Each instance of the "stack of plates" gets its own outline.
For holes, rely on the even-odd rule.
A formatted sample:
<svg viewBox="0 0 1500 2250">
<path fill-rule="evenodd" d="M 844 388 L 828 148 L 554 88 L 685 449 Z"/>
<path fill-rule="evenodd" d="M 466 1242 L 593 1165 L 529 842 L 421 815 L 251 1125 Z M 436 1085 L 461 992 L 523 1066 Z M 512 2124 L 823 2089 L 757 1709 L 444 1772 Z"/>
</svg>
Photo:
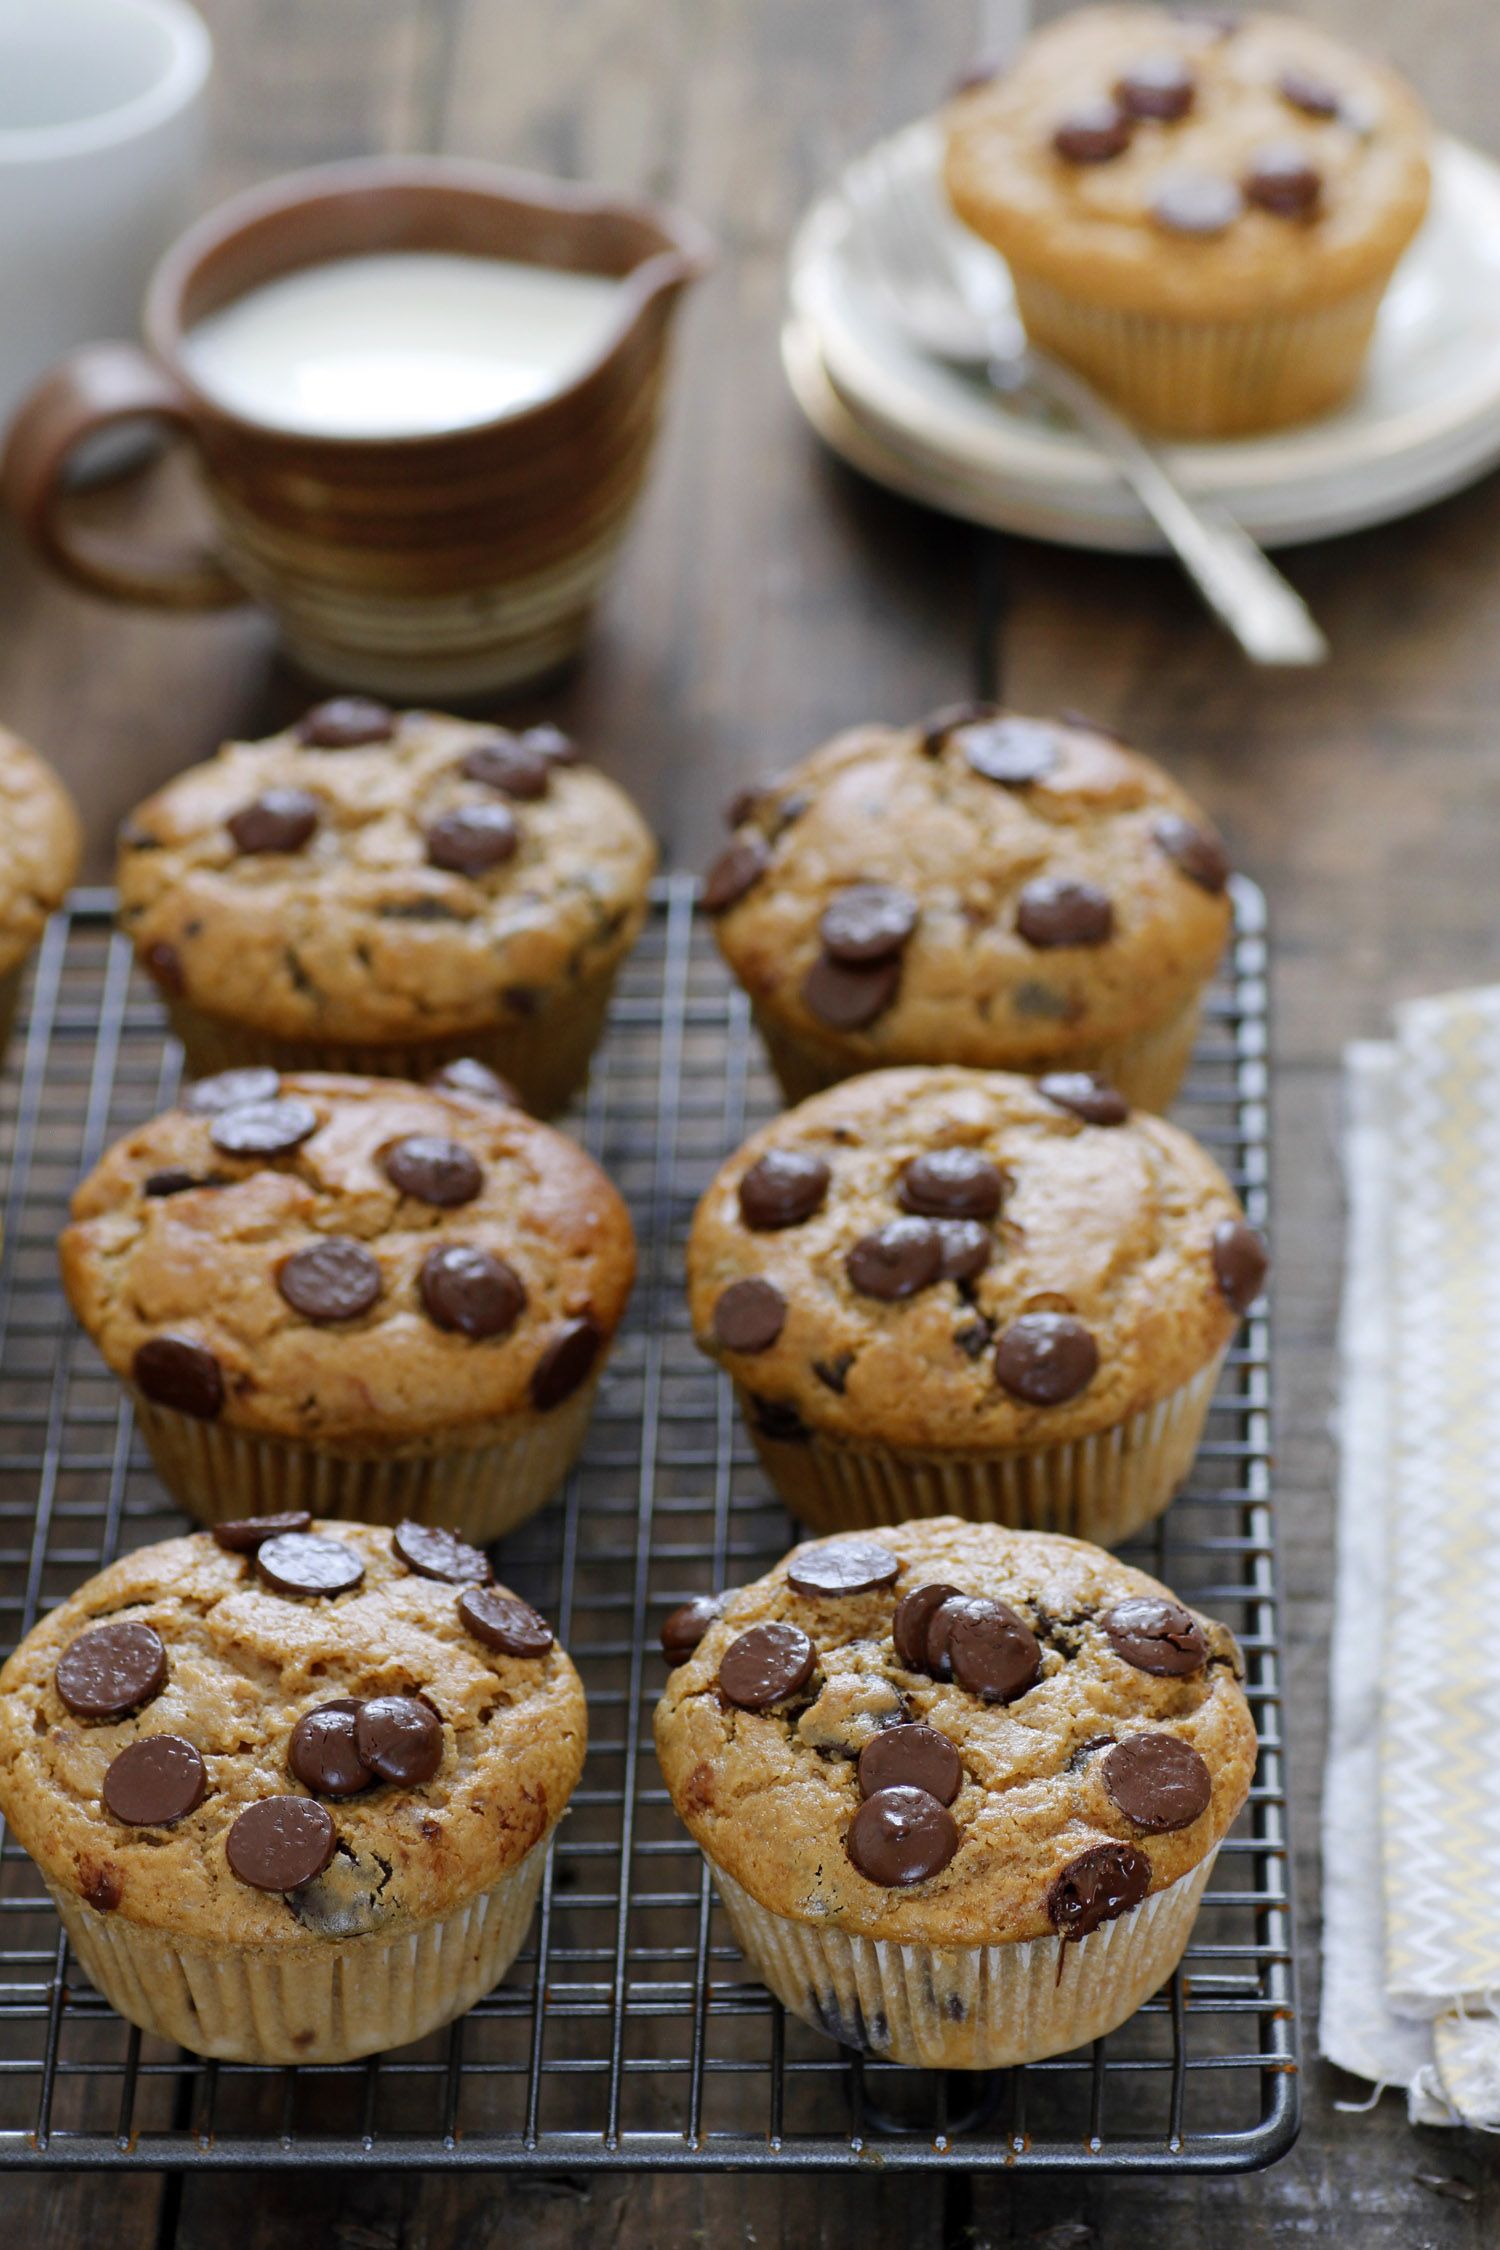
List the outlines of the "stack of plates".
<svg viewBox="0 0 1500 2250">
<path fill-rule="evenodd" d="M 1186 489 L 1227 506 L 1264 546 L 1290 545 L 1389 520 L 1465 486 L 1500 461 L 1500 168 L 1458 142 L 1444 140 L 1435 151 L 1433 208 L 1386 297 L 1366 381 L 1352 402 L 1334 415 L 1265 437 L 1170 447 L 1169 463 Z M 999 399 L 980 378 L 927 360 L 901 334 L 862 275 L 859 228 L 881 222 L 878 201 L 855 218 L 842 185 L 815 206 L 797 232 L 790 259 L 790 308 L 782 338 L 783 363 L 798 404 L 821 437 L 848 462 L 883 485 L 964 519 L 1075 546 L 1146 552 L 1162 543 L 1139 504 L 1090 446 L 1027 401 Z M 883 152 L 926 193 L 940 198 L 941 129 L 928 119 L 896 135 Z M 951 221 L 966 257 L 992 263 L 991 285 L 1010 291 L 1002 263 Z"/>
</svg>

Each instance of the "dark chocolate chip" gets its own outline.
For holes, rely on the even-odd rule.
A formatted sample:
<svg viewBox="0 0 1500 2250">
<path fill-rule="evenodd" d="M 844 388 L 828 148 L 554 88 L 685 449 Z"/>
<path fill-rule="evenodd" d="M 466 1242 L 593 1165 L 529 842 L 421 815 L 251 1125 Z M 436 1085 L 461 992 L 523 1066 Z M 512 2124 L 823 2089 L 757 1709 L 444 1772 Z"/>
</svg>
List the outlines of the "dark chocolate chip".
<svg viewBox="0 0 1500 2250">
<path fill-rule="evenodd" d="M 838 893 L 824 910 L 818 927 L 825 954 L 842 965 L 865 966 L 886 961 L 901 953 L 916 928 L 920 912 L 918 902 L 907 892 L 892 885 L 870 882 L 850 885 Z"/>
<path fill-rule="evenodd" d="M 1206 1761 L 1191 1745 L 1164 1731 L 1137 1734 L 1117 1743 L 1103 1760 L 1100 1771 L 1105 1790 L 1135 1828 L 1147 1833 L 1165 1833 L 1185 1828 L 1197 1820 L 1212 1802 L 1212 1780 Z"/>
<path fill-rule="evenodd" d="M 790 1698 L 806 1685 L 815 1668 L 817 1651 L 811 1639 L 796 1626 L 785 1622 L 770 1622 L 751 1627 L 729 1644 L 719 1664 L 718 1685 L 725 1698 L 738 1707 L 754 1710 L 767 1709 Z"/>
<path fill-rule="evenodd" d="M 1128 116 L 1141 120 L 1176 122 L 1186 116 L 1193 106 L 1196 90 L 1195 76 L 1182 58 L 1170 49 L 1140 56 L 1114 85 L 1115 99 Z"/>
<path fill-rule="evenodd" d="M 483 1645 L 499 1653 L 519 1659 L 540 1659 L 554 1644 L 554 1634 L 543 1618 L 523 1600 L 492 1587 L 467 1587 L 458 1598 L 458 1614 L 463 1625 Z"/>
<path fill-rule="evenodd" d="M 845 1537 L 799 1551 L 787 1570 L 787 1583 L 799 1592 L 824 1599 L 861 1595 L 892 1583 L 900 1571 L 900 1560 L 891 1550 L 871 1539 Z"/>
<path fill-rule="evenodd" d="M 993 1324 L 987 1317 L 980 1315 L 963 1328 L 955 1332 L 954 1341 L 967 1358 L 977 1361 L 981 1357 L 991 1341 L 994 1333 Z"/>
<path fill-rule="evenodd" d="M 149 1338 L 136 1349 L 132 1364 L 133 1381 L 143 1396 L 155 1403 L 202 1420 L 214 1420 L 223 1409 L 225 1390 L 222 1371 L 215 1355 L 206 1347 L 190 1339 L 169 1335 Z"/>
<path fill-rule="evenodd" d="M 461 1143 L 438 1135 L 410 1135 L 396 1142 L 385 1154 L 382 1166 L 393 1185 L 402 1193 L 440 1209 L 457 1208 L 477 1198 L 484 1184 L 483 1169 L 474 1154 Z"/>
<path fill-rule="evenodd" d="M 231 816 L 225 824 L 239 852 L 244 855 L 297 852 L 309 841 L 318 828 L 321 810 L 319 800 L 309 792 L 294 787 L 270 788 Z"/>
<path fill-rule="evenodd" d="M 288 1255 L 276 1271 L 277 1291 L 292 1309 L 308 1320 L 321 1324 L 345 1322 L 360 1317 L 376 1303 L 382 1292 L 382 1275 L 378 1260 L 362 1242 L 333 1235 Z"/>
<path fill-rule="evenodd" d="M 102 1784 L 102 1799 L 108 1811 L 118 1820 L 133 1826 L 167 1826 L 184 1817 L 202 1801 L 208 1785 L 203 1759 L 193 1745 L 180 1736 L 165 1733 L 147 1737 L 127 1746 L 111 1761 Z"/>
<path fill-rule="evenodd" d="M 533 1403 L 541 1412 L 555 1408 L 578 1391 L 592 1371 L 605 1342 L 603 1330 L 591 1316 L 583 1315 L 567 1321 L 548 1343 L 533 1371 L 530 1388 Z"/>
<path fill-rule="evenodd" d="M 291 1097 L 244 1102 L 216 1114 L 211 1131 L 212 1142 L 224 1153 L 244 1157 L 271 1157 L 291 1153 L 318 1130 L 319 1116 L 308 1102 Z"/>
<path fill-rule="evenodd" d="M 848 1375 L 855 1362 L 855 1354 L 851 1351 L 845 1351 L 830 1359 L 816 1359 L 811 1364 L 813 1374 L 823 1386 L 838 1396 L 845 1396 Z"/>
<path fill-rule="evenodd" d="M 419 1292 L 424 1309 L 439 1329 L 460 1333 L 475 1341 L 507 1335 L 528 1303 L 525 1287 L 512 1267 L 497 1256 L 473 1245 L 445 1244 L 428 1251 L 419 1273 Z"/>
<path fill-rule="evenodd" d="M 550 786 L 551 761 L 541 751 L 512 735 L 499 735 L 475 745 L 464 755 L 459 769 L 466 778 L 517 800 L 534 801 L 546 797 Z"/>
<path fill-rule="evenodd" d="M 1132 135 L 1131 121 L 1112 98 L 1099 96 L 1082 101 L 1058 122 L 1052 134 L 1052 149 L 1066 162 L 1077 165 L 1091 165 L 1110 161 L 1122 155 L 1129 146 Z"/>
<path fill-rule="evenodd" d="M 395 731 L 394 713 L 382 703 L 362 696 L 346 696 L 328 700 L 308 710 L 296 730 L 302 743 L 318 748 L 348 748 L 389 740 Z"/>
<path fill-rule="evenodd" d="M 789 1401 L 748 1395 L 747 1408 L 754 1432 L 762 1438 L 779 1443 L 803 1444 L 809 1441 L 810 1432 L 796 1407 Z"/>
<path fill-rule="evenodd" d="M 1123 1095 L 1098 1074 L 1078 1071 L 1046 1073 L 1038 1082 L 1038 1090 L 1046 1099 L 1087 1123 L 1102 1127 L 1119 1126 L 1127 1121 L 1130 1107 Z"/>
<path fill-rule="evenodd" d="M 519 846 L 519 827 L 505 805 L 487 803 L 456 808 L 439 816 L 425 831 L 428 862 L 440 869 L 475 879 L 512 860 Z"/>
<path fill-rule="evenodd" d="M 931 757 L 939 754 L 947 742 L 962 728 L 981 725 L 1001 716 L 1000 706 L 983 700 L 952 703 L 935 711 L 922 723 L 920 747 L 924 755 Z"/>
<path fill-rule="evenodd" d="M 954 1219 L 934 1221 L 939 1233 L 942 1255 L 941 1278 L 962 1283 L 971 1282 L 987 1269 L 993 1258 L 996 1247 L 994 1237 L 984 1225 L 975 1220 Z"/>
<path fill-rule="evenodd" d="M 863 1029 L 876 1020 L 892 1003 L 899 985 L 902 965 L 898 957 L 862 967 L 838 962 L 821 953 L 809 969 L 802 986 L 802 1001 L 812 1015 L 834 1030 L 846 1031 Z"/>
<path fill-rule="evenodd" d="M 957 735 L 958 746 L 969 767 L 984 779 L 1008 788 L 1024 788 L 1047 776 L 1057 765 L 1060 752 L 1055 730 L 1043 722 L 1008 715 L 962 728 Z"/>
<path fill-rule="evenodd" d="M 252 1553 L 268 1539 L 284 1534 L 306 1532 L 313 1520 L 307 1511 L 287 1511 L 268 1515 L 225 1520 L 212 1526 L 211 1535 L 220 1548 L 233 1553 Z"/>
<path fill-rule="evenodd" d="M 103 1720 L 122 1718 L 153 1700 L 167 1683 L 167 1659 L 164 1645 L 154 1629 L 142 1621 L 119 1621 L 88 1630 L 70 1643 L 58 1660 L 54 1676 L 58 1694 L 66 1707 L 80 1717 Z"/>
<path fill-rule="evenodd" d="M 1267 1249 L 1258 1233 L 1242 1219 L 1225 1219 L 1216 1226 L 1212 1240 L 1212 1263 L 1220 1291 L 1233 1310 L 1245 1314 L 1257 1300 L 1262 1292 L 1269 1264 Z"/>
<path fill-rule="evenodd" d="M 959 1590 L 946 1583 L 934 1582 L 919 1587 L 907 1594 L 897 1606 L 893 1620 L 893 1641 L 898 1660 L 910 1670 L 924 1670 L 926 1666 L 927 1631 L 933 1617 L 943 1604 L 958 1595 Z"/>
<path fill-rule="evenodd" d="M 1149 1893 L 1152 1866 L 1147 1856 L 1133 1845 L 1111 1841 L 1091 1848 L 1068 1863 L 1054 1880 L 1047 1893 L 1046 1908 L 1053 1925 L 1066 1939 L 1080 1940 L 1097 1927 L 1138 1905 Z"/>
<path fill-rule="evenodd" d="M 1087 1388 L 1098 1368 L 1098 1349 L 1090 1330 L 1070 1315 L 1043 1312 L 1021 1315 L 1001 1333 L 994 1360 L 997 1381 L 1010 1395 L 1030 1405 L 1051 1406 L 1067 1402 Z"/>
<path fill-rule="evenodd" d="M 914 1216 L 891 1221 L 887 1226 L 857 1241 L 846 1256 L 845 1267 L 850 1283 L 859 1292 L 885 1302 L 903 1301 L 935 1283 L 942 1276 L 944 1243 L 941 1231 L 931 1220 Z"/>
<path fill-rule="evenodd" d="M 1041 949 L 1092 947 L 1108 942 L 1114 931 L 1114 914 L 1109 896 L 1091 882 L 1061 877 L 1040 877 L 1027 884 L 1019 896 L 1016 924 L 1019 935 L 1031 946 Z"/>
<path fill-rule="evenodd" d="M 1335 88 L 1312 72 L 1300 66 L 1292 65 L 1282 71 L 1277 78 L 1277 90 L 1285 101 L 1306 115 L 1323 120 L 1335 118 L 1341 109 L 1341 96 Z"/>
<path fill-rule="evenodd" d="M 764 838 L 755 831 L 738 836 L 717 858 L 704 878 L 700 896 L 701 909 L 712 916 L 726 911 L 744 897 L 765 872 L 770 860 L 770 850 Z"/>
<path fill-rule="evenodd" d="M 429 1705 L 415 1697 L 392 1694 L 366 1700 L 355 1719 L 356 1749 L 361 1760 L 379 1779 L 408 1788 L 422 1787 L 438 1772 L 443 1756 L 443 1724 Z"/>
<path fill-rule="evenodd" d="M 356 1795 L 371 1785 L 374 1777 L 357 1750 L 355 1726 L 361 1707 L 359 1698 L 341 1698 L 318 1706 L 304 1714 L 293 1728 L 288 1745 L 288 1767 L 294 1778 L 316 1794 L 338 1798 Z"/>
<path fill-rule="evenodd" d="M 1242 178 L 1243 192 L 1250 203 L 1277 216 L 1298 219 L 1312 217 L 1317 211 L 1322 197 L 1323 175 L 1296 143 L 1275 143 L 1256 149 Z"/>
<path fill-rule="evenodd" d="M 444 1527 L 405 1520 L 397 1527 L 392 1537 L 393 1551 L 410 1571 L 427 1578 L 456 1585 L 489 1582 L 492 1573 L 485 1553 Z"/>
<path fill-rule="evenodd" d="M 1215 835 L 1178 815 L 1169 814 L 1157 819 L 1153 831 L 1156 842 L 1185 875 L 1211 894 L 1218 895 L 1224 891 L 1232 870 L 1221 842 Z"/>
<path fill-rule="evenodd" d="M 955 1146 L 929 1151 L 909 1161 L 902 1175 L 898 1198 L 904 1210 L 924 1216 L 981 1219 L 993 1217 L 1000 1205 L 1005 1180 L 997 1165 L 975 1149 Z"/>
<path fill-rule="evenodd" d="M 312 1533 L 283 1533 L 261 1543 L 255 1553 L 255 1567 L 267 1584 L 283 1595 L 301 1597 L 333 1596 L 357 1586 L 364 1576 L 364 1564 L 355 1549 L 343 1541 Z"/>
<path fill-rule="evenodd" d="M 870 1739 L 859 1756 L 857 1771 L 860 1787 L 866 1798 L 887 1787 L 905 1786 L 924 1790 L 944 1806 L 951 1805 L 962 1787 L 963 1769 L 959 1754 L 950 1739 L 929 1725 L 914 1723 L 885 1726 Z"/>
<path fill-rule="evenodd" d="M 925 1788 L 899 1785 L 880 1788 L 863 1802 L 850 1825 L 846 1839 L 849 1856 L 856 1869 L 868 1879 L 886 1888 L 906 1887 L 923 1882 L 938 1874 L 952 1859 L 958 1847 L 958 1830 L 947 1808 Z"/>
<path fill-rule="evenodd" d="M 542 723 L 524 730 L 520 739 L 526 747 L 537 751 L 555 766 L 562 768 L 572 768 L 584 763 L 581 750 L 573 739 L 554 724 Z"/>
<path fill-rule="evenodd" d="M 711 1626 L 723 1612 L 724 1598 L 718 1595 L 699 1595 L 674 1608 L 663 1621 L 660 1630 L 662 1652 L 668 1663 L 675 1668 L 689 1659 Z"/>
<path fill-rule="evenodd" d="M 180 1107 L 192 1114 L 217 1115 L 230 1109 L 273 1102 L 279 1094 L 281 1081 L 278 1072 L 267 1066 L 247 1066 L 227 1070 L 201 1079 L 187 1086 L 180 1098 Z"/>
<path fill-rule="evenodd" d="M 186 1169 L 168 1168 L 150 1173 L 144 1180 L 142 1192 L 148 1199 L 165 1199 L 200 1187 L 214 1185 L 214 1181 L 201 1179 Z"/>
<path fill-rule="evenodd" d="M 161 991 L 172 997 L 181 996 L 187 986 L 180 955 L 176 947 L 165 941 L 156 941 L 147 947 L 143 956 L 143 964 Z"/>
<path fill-rule="evenodd" d="M 938 1677 L 946 1680 L 951 1677 L 950 1644 L 953 1629 L 960 1615 L 970 1610 L 985 1614 L 993 1606 L 987 1598 L 954 1592 L 932 1610 L 927 1621 L 923 1647 L 922 1667 Z"/>
<path fill-rule="evenodd" d="M 985 1702 L 1008 1704 L 1027 1691 L 1040 1675 L 1041 1646 L 1025 1621 L 1001 1601 L 983 1603 L 971 1603 L 956 1610 L 948 1635 L 947 1654 L 956 1684 Z"/>
<path fill-rule="evenodd" d="M 491 1101 L 503 1106 L 521 1107 L 520 1098 L 513 1086 L 499 1074 L 473 1057 L 458 1057 L 444 1064 L 430 1074 L 425 1083 L 435 1090 Z"/>
<path fill-rule="evenodd" d="M 236 1818 L 226 1838 L 226 1853 L 230 1869 L 239 1880 L 259 1890 L 289 1892 L 320 1875 L 332 1859 L 338 1838 L 328 1810 L 308 1797 L 274 1796 L 250 1805 Z"/>
<path fill-rule="evenodd" d="M 1151 202 L 1151 217 L 1165 230 L 1190 237 L 1209 238 L 1223 233 L 1241 216 L 1244 206 L 1240 190 L 1233 181 L 1212 173 L 1201 173 L 1183 170 L 1161 180 Z"/>
<path fill-rule="evenodd" d="M 735 791 L 724 806 L 724 823 L 732 831 L 747 825 L 755 818 L 767 795 L 768 784 L 748 784 Z"/>
<path fill-rule="evenodd" d="M 1074 1747 L 1066 1762 L 1066 1771 L 1075 1773 L 1082 1770 L 1099 1750 L 1112 1744 L 1116 1738 L 1106 1733 L 1089 1737 Z"/>
<path fill-rule="evenodd" d="M 822 1207 L 832 1178 L 828 1163 L 809 1151 L 771 1149 L 758 1159 L 742 1177 L 738 1192 L 740 1211 L 746 1225 L 756 1231 L 772 1231 L 802 1224 Z"/>
<path fill-rule="evenodd" d="M 775 1285 L 761 1277 L 749 1277 L 729 1285 L 719 1296 L 712 1311 L 715 1337 L 724 1349 L 738 1353 L 758 1354 L 774 1345 L 782 1332 L 787 1310 L 786 1300 Z"/>
<path fill-rule="evenodd" d="M 1182 1677 L 1202 1667 L 1209 1653 L 1206 1633 L 1190 1611 L 1170 1598 L 1146 1595 L 1127 1597 L 1102 1616 L 1099 1622 L 1117 1654 L 1135 1668 L 1162 1677 Z"/>
</svg>

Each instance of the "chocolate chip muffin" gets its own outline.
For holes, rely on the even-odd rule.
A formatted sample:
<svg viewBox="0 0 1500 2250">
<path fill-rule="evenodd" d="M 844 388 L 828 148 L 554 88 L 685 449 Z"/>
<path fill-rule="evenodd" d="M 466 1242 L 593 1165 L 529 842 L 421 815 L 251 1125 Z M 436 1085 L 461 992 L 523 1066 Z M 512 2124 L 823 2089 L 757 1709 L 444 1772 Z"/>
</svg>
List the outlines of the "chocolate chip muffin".
<svg viewBox="0 0 1500 2250">
<path fill-rule="evenodd" d="M 1383 292 L 1426 210 L 1429 186 L 1426 122 L 1413 96 L 1391 72 L 1354 54 L 1309 24 L 1276 14 L 1231 15 L 1130 5 L 1082 9 L 1042 29 L 1007 74 L 961 97 L 950 114 L 945 183 L 957 214 L 1007 258 L 1022 318 L 1033 341 L 1079 367 L 1140 421 L 1179 436 L 1221 436 L 1274 428 L 1330 409 L 1359 379 Z"/>
<path fill-rule="evenodd" d="M 1118 1543 L 1164 1509 L 1192 1464 L 1225 1348 L 1265 1279 L 1266 1253 L 1217 1165 L 1188 1135 L 1153 1115 L 1132 1111 L 1106 1082 L 1073 1071 L 1029 1079 L 949 1069 L 872 1073 L 812 1099 L 756 1133 L 722 1168 L 699 1205 L 687 1247 L 691 1317 L 700 1347 L 730 1372 L 763 1465 L 796 1517 L 821 1531 L 949 1513 Z"/>
<path fill-rule="evenodd" d="M 79 824 L 73 804 L 61 782 L 31 749 L 6 729 L 0 728 L 0 1060 L 4 1053 L 18 1006 L 25 964 L 50 914 L 60 905 L 76 873 L 81 849 Z"/>
<path fill-rule="evenodd" d="M 128 1386 L 156 1466 L 179 1504 L 202 1522 L 287 1507 L 389 1524 L 409 1514 L 491 1540 L 537 1509 L 561 1480 L 582 1442 L 600 1372 L 625 1306 L 635 1268 L 632 1229 L 621 1199 L 593 1161 L 565 1137 L 500 1099 L 353 1076 L 287 1075 L 262 1067 L 228 1072 L 190 1085 L 179 1106 L 117 1141 L 77 1191 L 59 1250 L 68 1299 L 113 1372 Z"/>
<path fill-rule="evenodd" d="M 1083 1542 L 944 1519 L 796 1548 L 769 1576 L 724 1598 L 712 1618 L 669 1619 L 663 1645 L 674 1669 L 655 1716 L 658 1754 L 675 1809 L 706 1855 L 742 1951 L 787 2009 L 845 2044 L 912 2066 L 988 2069 L 1039 2059 L 1098 2038 L 1122 2022 L 1177 1966 L 1217 1849 L 1248 1794 L 1257 1748 L 1232 1635 L 1181 1605 L 1161 1584 Z"/>
<path fill-rule="evenodd" d="M 109 1566 L 35 1628 L 0 1673 L 0 1812 L 43 1876 L 85 1972 L 115 2008 L 139 2028 L 202 2054 L 246 2063 L 331 2063 L 412 2041 L 463 2012 L 507 1970 L 530 1922 L 549 1835 L 564 1812 L 585 1758 L 586 1710 L 577 1673 L 540 1616 L 491 1580 L 485 1557 L 452 1535 L 416 1525 L 317 1532 L 297 1516 L 235 1523 L 147 1548 Z"/>
<path fill-rule="evenodd" d="M 583 1083 L 618 969 L 639 934 L 647 909 L 655 846 L 630 801 L 551 726 L 516 734 L 491 726 L 347 698 L 317 707 L 296 728 L 261 743 L 232 743 L 139 806 L 122 833 L 119 862 L 120 916 L 198 1073 L 255 1063 L 420 1078 L 455 1055 L 470 1054 L 506 1075 L 537 1114 L 553 1115 Z"/>
</svg>

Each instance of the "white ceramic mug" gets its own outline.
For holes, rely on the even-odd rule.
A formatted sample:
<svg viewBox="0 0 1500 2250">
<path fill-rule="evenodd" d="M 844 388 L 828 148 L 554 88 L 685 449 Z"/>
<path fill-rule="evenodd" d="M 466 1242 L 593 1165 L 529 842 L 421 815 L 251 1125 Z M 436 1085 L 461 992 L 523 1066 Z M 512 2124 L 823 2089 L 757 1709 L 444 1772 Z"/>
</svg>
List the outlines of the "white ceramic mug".
<svg viewBox="0 0 1500 2250">
<path fill-rule="evenodd" d="M 45 367 L 89 338 L 134 335 L 147 278 L 190 211 L 200 152 L 211 46 L 207 29 L 186 0 L 0 0 L 0 427 Z"/>
</svg>

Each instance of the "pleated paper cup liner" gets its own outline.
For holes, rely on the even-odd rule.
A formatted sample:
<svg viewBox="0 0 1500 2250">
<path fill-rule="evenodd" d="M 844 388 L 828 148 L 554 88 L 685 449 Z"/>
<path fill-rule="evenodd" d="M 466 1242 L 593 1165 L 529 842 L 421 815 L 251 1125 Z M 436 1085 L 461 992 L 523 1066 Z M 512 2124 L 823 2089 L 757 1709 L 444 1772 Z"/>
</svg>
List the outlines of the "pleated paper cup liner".
<svg viewBox="0 0 1500 2250">
<path fill-rule="evenodd" d="M 1192 1467 L 1222 1363 L 1221 1353 L 1189 1382 L 1115 1426 L 1052 1446 L 977 1454 L 915 1450 L 851 1440 L 811 1430 L 792 1437 L 771 1434 L 759 1421 L 755 1396 L 741 1389 L 740 1406 L 764 1469 L 793 1515 L 818 1534 L 899 1524 L 912 1519 L 947 1515 L 1019 1529 L 1061 1533 L 1106 1546 L 1120 1544 L 1165 1510 Z"/>
<path fill-rule="evenodd" d="M 92 1984 L 118 2013 L 141 2030 L 208 2058 L 252 2064 L 331 2064 L 409 2044 L 464 2013 L 500 1980 L 521 1947 L 532 1917 L 545 1862 L 546 1838 L 493 1885 L 437 1921 L 348 1938 L 313 1938 L 276 1947 L 201 1944 L 132 1923 L 122 1912 L 101 1912 L 69 1891 L 47 1884 L 75 1954 Z"/>
<path fill-rule="evenodd" d="M 480 1437 L 433 1438 L 418 1445 L 364 1450 L 247 1433 L 221 1421 L 209 1422 L 156 1404 L 132 1389 L 137 1421 L 158 1473 L 177 1504 L 204 1525 L 247 1516 L 304 1509 L 314 1516 L 394 1526 L 405 1520 L 441 1525 L 480 1545 L 497 1539 L 534 1514 L 560 1486 L 583 1444 L 600 1377 L 597 1372 L 562 1404 L 543 1413 L 531 1410 L 487 1427 Z"/>
<path fill-rule="evenodd" d="M 1165 1889 L 1076 1942 L 1056 1936 L 976 1946 L 934 1946 L 868 1938 L 766 1909 L 716 1866 L 713 1876 L 739 1947 L 760 1979 L 791 2014 L 840 2043 L 881 2059 L 918 2068 L 993 2070 L 1073 2050 L 1115 2029 L 1167 1980 L 1184 1953 L 1218 1847 L 1202 1862 Z"/>
</svg>

